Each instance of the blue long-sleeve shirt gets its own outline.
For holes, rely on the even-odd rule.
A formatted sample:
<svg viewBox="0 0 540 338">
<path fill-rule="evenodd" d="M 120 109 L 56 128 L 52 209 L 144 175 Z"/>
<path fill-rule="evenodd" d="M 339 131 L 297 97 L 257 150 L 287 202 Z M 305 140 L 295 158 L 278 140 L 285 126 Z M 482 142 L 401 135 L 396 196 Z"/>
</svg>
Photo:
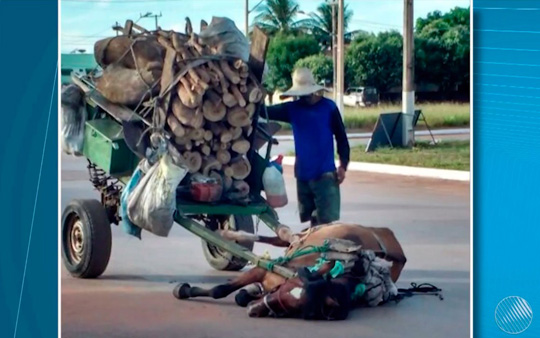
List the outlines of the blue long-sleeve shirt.
<svg viewBox="0 0 540 338">
<path fill-rule="evenodd" d="M 307 181 L 319 178 L 325 173 L 335 171 L 334 150 L 334 144 L 333 137 L 336 136 L 337 150 L 342 168 L 347 169 L 350 156 L 350 148 L 342 119 L 338 109 L 334 102 L 326 98 L 322 98 L 314 105 L 308 105 L 300 101 L 288 102 L 267 107 L 268 119 L 290 123 L 292 127 L 294 136 L 296 158 L 295 167 L 295 175 L 299 180 Z"/>
</svg>

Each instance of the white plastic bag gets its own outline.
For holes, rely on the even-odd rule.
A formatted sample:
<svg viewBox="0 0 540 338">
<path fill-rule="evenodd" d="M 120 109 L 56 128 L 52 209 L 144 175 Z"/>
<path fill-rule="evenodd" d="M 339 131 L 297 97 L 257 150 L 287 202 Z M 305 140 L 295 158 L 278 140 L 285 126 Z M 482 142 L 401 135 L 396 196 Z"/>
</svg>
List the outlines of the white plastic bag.
<svg viewBox="0 0 540 338">
<path fill-rule="evenodd" d="M 129 198 L 127 211 L 130 220 L 136 225 L 158 236 L 167 237 L 174 222 L 173 217 L 176 207 L 176 189 L 181 181 L 187 173 L 187 169 L 178 166 L 173 163 L 170 155 L 165 154 L 159 161 L 153 165 L 137 185 Z"/>
<path fill-rule="evenodd" d="M 249 62 L 250 47 L 249 43 L 245 35 L 239 30 L 231 19 L 224 17 L 213 17 L 211 22 L 207 28 L 200 32 L 199 36 L 203 43 L 217 50 L 217 54 L 230 56 L 242 59 L 246 62 Z"/>
<path fill-rule="evenodd" d="M 70 84 L 63 88 L 61 94 L 61 140 L 62 148 L 65 153 L 80 156 L 82 155 L 84 140 L 84 130 L 86 119 L 86 111 L 84 103 L 84 94 L 80 88 L 74 84 Z"/>
</svg>

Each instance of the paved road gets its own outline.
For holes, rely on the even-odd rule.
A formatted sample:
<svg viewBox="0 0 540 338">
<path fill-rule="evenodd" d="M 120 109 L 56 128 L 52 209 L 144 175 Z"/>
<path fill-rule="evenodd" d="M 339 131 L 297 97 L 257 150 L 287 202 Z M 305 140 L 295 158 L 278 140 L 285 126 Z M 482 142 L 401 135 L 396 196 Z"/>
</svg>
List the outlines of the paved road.
<svg viewBox="0 0 540 338">
<path fill-rule="evenodd" d="M 233 296 L 219 301 L 207 300 L 178 301 L 170 293 L 176 282 L 188 282 L 192 284 L 212 285 L 223 282 L 235 274 L 214 271 L 205 263 L 199 240 L 179 227 L 175 227 L 168 238 L 160 238 L 144 232 L 142 241 L 124 234 L 119 228 L 113 226 L 113 250 L 107 272 L 98 280 L 77 280 L 70 277 L 62 266 L 62 337 L 232 337 L 311 337 L 416 337 L 469 337 L 470 250 L 469 245 L 469 189 L 468 184 L 360 173 L 350 173 L 342 191 L 343 205 L 342 217 L 344 221 L 373 226 L 390 226 L 402 243 L 409 260 L 397 286 L 406 288 L 410 282 L 430 282 L 444 289 L 445 300 L 441 301 L 432 296 L 420 296 L 378 308 L 354 310 L 346 322 L 309 322 L 298 320 L 252 319 L 247 317 L 245 309 L 236 307 Z M 62 157 L 62 208 L 72 199 L 96 196 L 87 180 L 83 161 Z M 286 180 L 291 203 L 279 211 L 282 221 L 296 229 L 300 229 L 295 198 L 295 187 L 290 168 L 286 167 Z M 255 247 L 256 252 L 261 253 L 269 247 L 261 245 Z M 274 257 L 282 252 L 276 248 L 269 248 Z M 262 225 L 259 232 L 270 234 Z"/>
</svg>

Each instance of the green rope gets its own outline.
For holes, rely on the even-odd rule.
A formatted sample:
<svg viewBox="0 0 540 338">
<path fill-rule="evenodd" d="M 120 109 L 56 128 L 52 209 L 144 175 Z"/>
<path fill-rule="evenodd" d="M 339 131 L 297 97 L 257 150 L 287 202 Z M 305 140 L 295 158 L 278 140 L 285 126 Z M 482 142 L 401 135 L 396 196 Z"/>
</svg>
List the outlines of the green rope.
<svg viewBox="0 0 540 338">
<path fill-rule="evenodd" d="M 296 250 L 292 255 L 288 256 L 282 256 L 268 262 L 266 268 L 269 271 L 273 271 L 274 265 L 284 265 L 288 263 L 292 260 L 301 256 L 307 255 L 315 253 L 324 253 L 329 251 L 329 243 L 326 239 L 322 246 L 309 246 Z"/>
<path fill-rule="evenodd" d="M 354 291 L 351 296 L 352 300 L 355 301 L 359 299 L 359 298 L 363 296 L 366 290 L 366 285 L 361 283 L 359 284 L 357 284 Z"/>
</svg>

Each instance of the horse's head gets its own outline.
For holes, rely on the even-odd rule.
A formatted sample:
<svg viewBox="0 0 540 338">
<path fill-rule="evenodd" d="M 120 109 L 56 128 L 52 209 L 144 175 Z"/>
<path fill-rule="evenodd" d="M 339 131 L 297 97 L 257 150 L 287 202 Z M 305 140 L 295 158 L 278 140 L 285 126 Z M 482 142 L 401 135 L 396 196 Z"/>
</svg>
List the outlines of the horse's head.
<svg viewBox="0 0 540 338">
<path fill-rule="evenodd" d="M 260 299 L 252 302 L 248 305 L 248 315 L 251 317 L 265 317 L 271 315 L 279 317 L 301 317 L 306 319 L 342 320 L 347 318 L 350 307 L 350 291 L 345 278 L 328 280 L 321 277 L 308 279 L 303 276 L 290 279 Z"/>
</svg>

